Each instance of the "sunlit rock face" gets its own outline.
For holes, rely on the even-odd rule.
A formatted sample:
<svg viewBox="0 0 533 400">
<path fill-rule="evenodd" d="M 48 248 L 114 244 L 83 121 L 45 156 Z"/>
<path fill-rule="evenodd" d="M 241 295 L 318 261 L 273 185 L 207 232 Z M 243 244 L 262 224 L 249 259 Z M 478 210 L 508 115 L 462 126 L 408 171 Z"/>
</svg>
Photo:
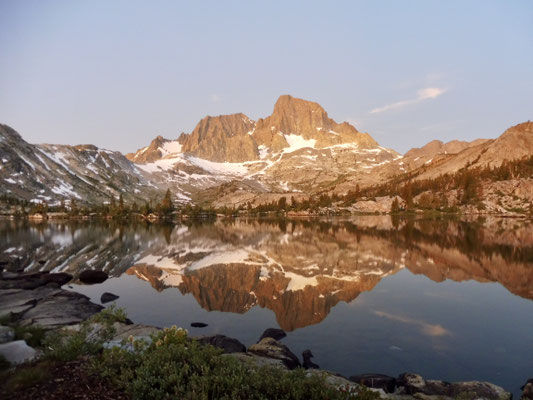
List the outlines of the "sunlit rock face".
<svg viewBox="0 0 533 400">
<path fill-rule="evenodd" d="M 533 271 L 531 265 L 533 250 L 533 228 L 529 220 L 491 219 L 480 221 L 442 221 L 393 219 L 387 216 L 328 221 L 263 221 L 257 220 L 217 221 L 211 224 L 181 226 L 150 224 L 125 225 L 91 224 L 22 224 L 10 222 L 0 224 L 1 233 L 6 239 L 0 246 L 0 256 L 17 268 L 68 272 L 77 277 L 82 270 L 101 269 L 116 277 L 126 273 L 146 281 L 157 291 L 178 289 L 182 294 L 191 294 L 205 310 L 244 313 L 256 306 L 268 308 L 274 312 L 280 327 L 288 331 L 321 322 L 339 301 L 352 302 L 360 293 L 372 290 L 380 281 L 404 268 L 438 282 L 448 279 L 458 281 L 499 282 L 511 292 L 524 298 L 533 299 Z"/>
</svg>

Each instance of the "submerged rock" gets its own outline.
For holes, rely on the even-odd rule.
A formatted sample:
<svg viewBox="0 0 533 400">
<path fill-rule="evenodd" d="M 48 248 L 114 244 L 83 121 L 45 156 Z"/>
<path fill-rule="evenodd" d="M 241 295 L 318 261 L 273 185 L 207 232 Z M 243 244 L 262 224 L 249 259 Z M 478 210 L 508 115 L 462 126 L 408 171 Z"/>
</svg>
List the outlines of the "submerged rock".
<svg viewBox="0 0 533 400">
<path fill-rule="evenodd" d="M 106 292 L 102 294 L 100 300 L 102 304 L 110 302 L 115 300 L 119 298 L 119 296 L 108 292 Z"/>
<path fill-rule="evenodd" d="M 14 341 L 8 343 L 0 344 L 0 355 L 4 356 L 6 360 L 12 364 L 19 364 L 24 362 L 33 360 L 37 356 L 37 351 L 31 347 L 27 345 L 24 340 L 20 340 Z"/>
<path fill-rule="evenodd" d="M 86 284 L 96 284 L 101 283 L 108 279 L 108 275 L 106 272 L 97 270 L 87 270 L 80 273 L 79 278 L 80 281 Z"/>
<path fill-rule="evenodd" d="M 208 324 L 200 322 L 194 322 L 189 325 L 192 327 L 199 328 L 203 328 L 208 326 Z"/>
<path fill-rule="evenodd" d="M 281 329 L 275 328 L 269 328 L 264 331 L 259 340 L 258 343 L 263 339 L 267 337 L 274 338 L 272 339 L 278 340 L 278 341 L 287 336 L 285 331 Z"/>
<path fill-rule="evenodd" d="M 226 353 L 246 353 L 246 348 L 241 342 L 236 339 L 228 337 L 223 335 L 218 334 L 213 336 L 204 336 L 195 339 L 199 342 L 203 344 L 208 344 L 221 349 Z"/>
<path fill-rule="evenodd" d="M 258 343 L 253 345 L 248 348 L 248 352 L 261 356 L 280 360 L 288 367 L 286 368 L 293 369 L 302 366 L 295 354 L 290 351 L 288 347 L 284 345 L 272 338 L 267 337 L 263 339 Z"/>
</svg>

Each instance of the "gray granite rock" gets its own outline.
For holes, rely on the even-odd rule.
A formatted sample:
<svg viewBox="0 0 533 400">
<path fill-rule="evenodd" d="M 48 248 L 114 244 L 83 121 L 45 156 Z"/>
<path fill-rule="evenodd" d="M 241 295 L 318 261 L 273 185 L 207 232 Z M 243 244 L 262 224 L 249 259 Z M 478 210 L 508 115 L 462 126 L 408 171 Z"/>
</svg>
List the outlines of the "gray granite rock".
<svg viewBox="0 0 533 400">
<path fill-rule="evenodd" d="M 1 344 L 0 345 L 0 355 L 4 356 L 11 364 L 19 364 L 24 362 L 33 360 L 37 355 L 37 351 L 26 344 L 25 340 L 19 340 Z"/>
</svg>

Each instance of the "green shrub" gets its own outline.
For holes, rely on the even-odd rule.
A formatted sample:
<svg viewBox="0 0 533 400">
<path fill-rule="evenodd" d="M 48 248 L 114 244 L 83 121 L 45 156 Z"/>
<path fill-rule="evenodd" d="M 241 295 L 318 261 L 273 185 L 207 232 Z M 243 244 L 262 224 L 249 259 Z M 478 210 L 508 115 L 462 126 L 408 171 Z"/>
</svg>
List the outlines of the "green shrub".
<svg viewBox="0 0 533 400">
<path fill-rule="evenodd" d="M 45 329 L 39 326 L 25 326 L 15 325 L 13 327 L 15 334 L 15 340 L 25 340 L 28 345 L 32 347 L 41 347 L 44 341 L 46 333 Z"/>
<path fill-rule="evenodd" d="M 347 399 L 356 397 L 364 399 L 379 398 L 375 393 L 364 390 L 357 394 L 339 391 L 326 385 L 323 379 L 317 376 L 307 377 L 304 370 L 285 371 L 272 367 L 250 368 L 229 357 L 221 357 L 221 350 L 209 346 L 201 345 L 197 341 L 189 339 L 185 330 L 171 327 L 153 336 L 150 344 L 144 341 L 135 341 L 131 338 L 123 343 L 123 348 L 116 347 L 105 351 L 95 366 L 101 374 L 129 393 L 135 399 L 168 399 L 173 398 L 190 399 Z"/>
<path fill-rule="evenodd" d="M 115 322 L 124 322 L 126 318 L 124 311 L 122 309 L 111 306 L 81 323 L 78 330 L 73 332 L 65 331 L 56 332 L 47 337 L 44 343 L 44 357 L 49 360 L 64 361 L 72 361 L 84 355 L 95 355 L 100 353 L 103 349 L 104 343 L 112 339 L 116 331 L 112 324 Z"/>
</svg>

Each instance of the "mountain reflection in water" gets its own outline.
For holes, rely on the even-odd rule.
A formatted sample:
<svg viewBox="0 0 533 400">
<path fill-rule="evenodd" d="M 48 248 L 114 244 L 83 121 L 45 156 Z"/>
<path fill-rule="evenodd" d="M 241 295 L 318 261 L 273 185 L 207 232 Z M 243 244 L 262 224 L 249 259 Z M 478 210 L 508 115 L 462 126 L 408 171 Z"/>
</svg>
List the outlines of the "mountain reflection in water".
<svg viewBox="0 0 533 400">
<path fill-rule="evenodd" d="M 123 225 L 113 222 L 31 224 L 27 222 L 1 222 L 0 227 L 0 254 L 28 270 L 46 270 L 67 272 L 76 276 L 85 269 L 101 269 L 116 277 L 127 274 L 146 281 L 158 292 L 175 287 L 183 294 L 192 294 L 201 307 L 209 311 L 244 313 L 256 306 L 273 310 L 280 328 L 290 331 L 321 322 L 340 301 L 351 302 L 363 292 L 371 291 L 384 278 L 406 268 L 414 274 L 421 274 L 436 282 L 448 280 L 458 281 L 497 282 L 514 294 L 527 299 L 533 299 L 533 229 L 530 221 L 509 219 L 463 220 L 396 219 L 388 216 L 365 217 L 324 221 L 293 220 L 218 220 L 212 223 L 181 225 L 171 225 L 136 223 Z M 445 335 L 450 333 L 441 326 L 408 319 L 377 310 L 375 315 L 418 326 L 429 335 Z"/>
</svg>

